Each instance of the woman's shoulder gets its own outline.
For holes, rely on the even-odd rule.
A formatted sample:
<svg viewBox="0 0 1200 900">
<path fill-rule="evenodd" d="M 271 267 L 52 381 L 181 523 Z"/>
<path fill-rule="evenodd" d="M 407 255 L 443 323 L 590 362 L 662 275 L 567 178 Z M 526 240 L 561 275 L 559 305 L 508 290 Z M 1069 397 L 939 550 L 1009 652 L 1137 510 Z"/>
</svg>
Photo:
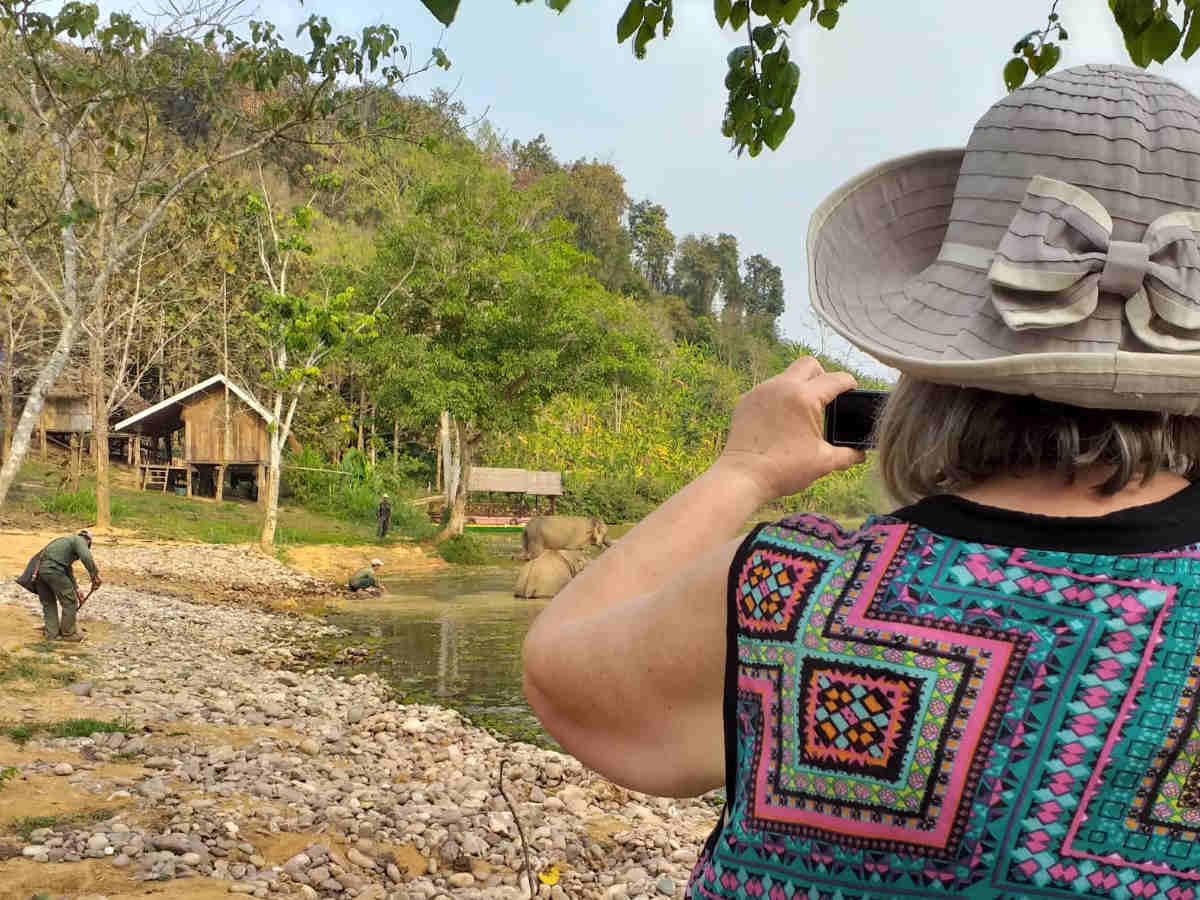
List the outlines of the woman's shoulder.
<svg viewBox="0 0 1200 900">
<path fill-rule="evenodd" d="M 776 520 L 762 522 L 752 531 L 751 536 L 754 540 L 776 538 L 799 540 L 807 544 L 822 543 L 841 545 L 857 542 L 865 538 L 885 532 L 906 529 L 910 524 L 888 515 L 873 515 L 863 518 L 839 520 L 820 513 L 802 512 L 788 515 Z"/>
</svg>

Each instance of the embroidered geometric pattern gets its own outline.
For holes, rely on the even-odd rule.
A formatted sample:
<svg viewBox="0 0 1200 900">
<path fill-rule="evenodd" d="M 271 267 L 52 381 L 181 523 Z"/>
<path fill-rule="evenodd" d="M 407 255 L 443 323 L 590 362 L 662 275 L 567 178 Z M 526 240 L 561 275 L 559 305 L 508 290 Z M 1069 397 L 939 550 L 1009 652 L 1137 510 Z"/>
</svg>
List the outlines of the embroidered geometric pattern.
<svg viewBox="0 0 1200 900">
<path fill-rule="evenodd" d="M 737 608 L 739 627 L 748 632 L 764 637 L 771 637 L 790 642 L 794 636 L 799 611 L 797 605 L 806 595 L 810 585 L 821 576 L 827 564 L 826 560 L 806 557 L 802 554 L 785 557 L 765 549 L 747 559 L 738 583 L 739 599 Z"/>
<path fill-rule="evenodd" d="M 1001 547 L 952 539 L 892 518 L 876 517 L 851 534 L 819 516 L 800 516 L 761 528 L 736 560 L 730 603 L 736 607 L 736 678 L 727 737 L 736 752 L 726 811 L 696 865 L 688 898 L 820 898 L 967 897 L 976 898 L 1075 897 L 1200 900 L 1200 553 L 1194 548 L 1152 555 L 1114 556 Z"/>
<path fill-rule="evenodd" d="M 924 680 L 897 675 L 887 670 L 810 659 L 805 661 L 800 677 L 799 720 L 804 723 L 800 752 L 803 761 L 814 766 L 826 766 L 848 772 L 895 773 L 913 730 L 915 707 L 912 699 L 920 690 Z"/>
</svg>

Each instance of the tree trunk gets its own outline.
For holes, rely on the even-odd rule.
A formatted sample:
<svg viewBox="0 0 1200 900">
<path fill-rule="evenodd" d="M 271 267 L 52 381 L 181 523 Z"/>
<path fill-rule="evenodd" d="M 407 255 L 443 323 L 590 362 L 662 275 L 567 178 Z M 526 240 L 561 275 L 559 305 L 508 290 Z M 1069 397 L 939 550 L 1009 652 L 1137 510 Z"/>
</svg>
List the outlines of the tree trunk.
<svg viewBox="0 0 1200 900">
<path fill-rule="evenodd" d="M 80 487 L 82 464 L 82 435 L 72 432 L 69 438 L 69 460 L 68 483 L 71 494 L 77 492 Z"/>
<path fill-rule="evenodd" d="M 364 422 L 366 415 L 366 393 L 365 386 L 360 386 L 360 393 L 357 438 L 357 448 L 361 453 L 364 449 Z"/>
<path fill-rule="evenodd" d="M 3 439 L 0 445 L 0 461 L 7 460 L 11 452 L 13 433 L 15 423 L 14 416 L 13 395 L 15 388 L 14 379 L 12 375 L 13 366 L 11 354 L 6 355 L 4 376 L 0 381 L 0 405 L 2 405 L 3 426 Z"/>
<path fill-rule="evenodd" d="M 89 342 L 92 382 L 92 399 L 93 433 L 92 450 L 95 462 L 96 527 L 102 529 L 111 528 L 111 513 L 108 442 L 108 415 L 107 400 L 104 383 L 104 349 L 102 333 L 102 314 L 98 309 L 95 332 Z"/>
<path fill-rule="evenodd" d="M 399 429 L 398 421 L 393 423 L 393 446 L 392 450 L 393 470 L 395 471 L 398 467 Z"/>
<path fill-rule="evenodd" d="M 281 438 L 282 404 L 283 398 L 282 393 L 275 393 L 274 418 L 270 431 L 269 464 L 267 476 L 265 512 L 262 530 L 260 537 L 260 546 L 264 553 L 270 554 L 274 553 L 274 541 L 278 518 L 278 506 L 280 467 L 283 442 Z"/>
<path fill-rule="evenodd" d="M 377 465 L 377 450 L 375 410 L 372 406 L 369 446 L 369 456 L 372 469 Z"/>
<path fill-rule="evenodd" d="M 57 379 L 65 366 L 79 326 L 79 316 L 77 311 L 65 323 L 57 343 L 49 358 L 36 379 L 23 408 L 21 416 L 13 434 L 11 450 L 0 467 L 0 507 L 4 504 L 17 472 L 27 453 L 34 428 L 38 422 L 42 411 L 46 392 Z"/>
<path fill-rule="evenodd" d="M 454 453 L 450 454 L 449 429 L 449 414 L 443 411 L 443 426 L 445 438 L 442 449 L 449 459 L 445 467 L 446 500 L 449 510 L 448 520 L 440 533 L 436 536 L 435 541 L 439 542 L 464 533 L 466 521 L 466 508 L 468 496 L 468 488 L 474 456 L 480 440 L 478 437 L 463 441 L 458 423 L 454 424 Z"/>
</svg>

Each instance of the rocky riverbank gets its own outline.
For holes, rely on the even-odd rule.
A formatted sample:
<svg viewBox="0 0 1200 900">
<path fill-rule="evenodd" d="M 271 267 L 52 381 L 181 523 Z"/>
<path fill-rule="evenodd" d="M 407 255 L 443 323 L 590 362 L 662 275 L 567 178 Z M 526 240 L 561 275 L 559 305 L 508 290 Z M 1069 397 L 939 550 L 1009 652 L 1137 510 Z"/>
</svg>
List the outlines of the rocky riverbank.
<svg viewBox="0 0 1200 900">
<path fill-rule="evenodd" d="M 19 713 L 5 724 L 44 724 L 48 708 L 93 718 L 111 729 L 77 737 L 51 737 L 33 727 L 23 749 L 0 736 L 0 790 L 0 817 L 5 816 L 6 793 L 75 796 L 76 813 L 20 835 L 0 818 L 0 897 L 8 883 L 58 896 L 84 896 L 53 873 L 88 866 L 90 895 L 132 896 L 139 882 L 158 881 L 156 896 L 201 896 L 200 890 L 268 897 L 347 898 L 528 897 L 526 846 L 536 894 L 554 898 L 680 898 L 700 844 L 718 814 L 710 802 L 662 800 L 627 792 L 588 772 L 569 756 L 498 739 L 440 707 L 399 705 L 374 676 L 339 677 L 335 668 L 308 668 L 302 648 L 337 631 L 319 620 L 193 598 L 180 591 L 153 590 L 155 578 L 202 579 L 228 600 L 250 584 L 255 601 L 266 595 L 323 595 L 330 587 L 247 551 L 195 545 L 187 554 L 190 576 L 152 549 L 97 548 L 100 565 L 129 574 L 128 583 L 107 585 L 82 611 L 88 637 L 70 664 L 85 673 L 66 688 L 29 689 L 4 701 Z M 17 624 L 24 644 L 8 639 L 9 656 L 66 652 L 37 644 L 38 600 L 11 583 L 0 586 L 0 617 Z M 504 796 L 497 776 L 504 764 Z"/>
</svg>

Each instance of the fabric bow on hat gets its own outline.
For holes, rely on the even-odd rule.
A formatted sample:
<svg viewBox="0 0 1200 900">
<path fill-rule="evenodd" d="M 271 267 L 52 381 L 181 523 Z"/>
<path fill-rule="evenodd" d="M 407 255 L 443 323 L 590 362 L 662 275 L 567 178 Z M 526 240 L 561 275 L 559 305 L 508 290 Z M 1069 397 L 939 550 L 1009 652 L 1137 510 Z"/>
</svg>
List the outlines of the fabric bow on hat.
<svg viewBox="0 0 1200 900">
<path fill-rule="evenodd" d="M 1200 212 L 1180 211 L 1165 214 L 1149 224 L 1141 242 L 1112 240 L 1113 222 L 1108 212 L 1094 196 L 1079 187 L 1037 175 L 1031 180 L 1021 206 L 1000 243 L 988 273 L 993 303 L 1008 327 L 1015 330 L 1055 328 L 1080 322 L 1095 312 L 1101 292 L 1125 297 L 1125 316 L 1136 336 L 1155 350 L 1174 352 L 1200 351 Z"/>
</svg>

